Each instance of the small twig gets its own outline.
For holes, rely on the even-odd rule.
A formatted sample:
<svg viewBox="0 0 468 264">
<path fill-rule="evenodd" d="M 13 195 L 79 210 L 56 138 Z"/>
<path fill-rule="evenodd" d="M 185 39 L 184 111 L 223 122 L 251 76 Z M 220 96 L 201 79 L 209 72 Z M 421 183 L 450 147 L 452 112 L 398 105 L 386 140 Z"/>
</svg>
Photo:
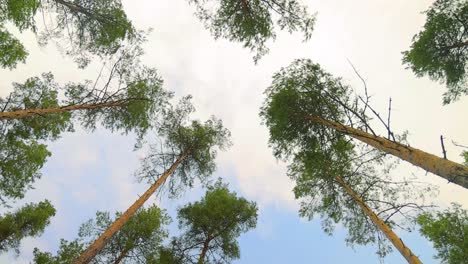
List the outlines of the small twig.
<svg viewBox="0 0 468 264">
<path fill-rule="evenodd" d="M 456 142 L 452 140 L 452 144 L 458 147 L 460 147 L 468 149 L 468 146 L 463 145 L 459 144 Z"/>
<path fill-rule="evenodd" d="M 446 154 L 445 146 L 444 145 L 443 137 L 441 134 L 440 138 L 442 150 L 443 155 L 444 159 L 447 159 Z"/>
<path fill-rule="evenodd" d="M 389 101 L 388 116 L 388 120 L 387 124 L 388 130 L 388 138 L 390 141 L 390 137 L 392 133 L 390 127 L 391 111 L 391 104 L 392 100 L 390 96 Z"/>
</svg>

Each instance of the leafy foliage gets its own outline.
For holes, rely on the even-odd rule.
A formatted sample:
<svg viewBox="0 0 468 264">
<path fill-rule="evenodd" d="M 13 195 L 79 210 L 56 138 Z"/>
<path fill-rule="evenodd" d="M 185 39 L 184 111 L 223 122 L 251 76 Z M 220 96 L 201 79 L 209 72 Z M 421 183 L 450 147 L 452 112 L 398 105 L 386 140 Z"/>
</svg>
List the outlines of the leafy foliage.
<svg viewBox="0 0 468 264">
<path fill-rule="evenodd" d="M 21 31 L 30 30 L 36 33 L 38 26 L 35 17 L 41 11 L 44 30 L 40 33 L 42 44 L 46 44 L 48 40 L 54 40 L 64 49 L 66 54 L 75 57 L 81 67 L 86 66 L 90 59 L 89 54 L 104 56 L 114 54 L 125 41 L 132 41 L 141 37 L 126 16 L 120 0 L 23 0 L 19 1 L 11 0 L 0 0 L 0 27 L 7 22 L 11 22 Z M 19 41 L 12 37 L 10 33 L 2 31 L 0 35 L 0 47 L 8 47 L 2 51 L 0 60 L 3 67 L 15 68 L 17 62 L 24 61 L 27 54 Z"/>
<path fill-rule="evenodd" d="M 43 74 L 42 78 L 36 77 L 30 78 L 23 84 L 14 84 L 14 90 L 6 99 L 0 98 L 0 106 L 1 112 L 11 112 L 27 109 L 41 109 L 54 108 L 58 109 L 63 106 L 74 106 L 78 110 L 71 112 L 51 113 L 24 118 L 0 120 L 0 195 L 0 199 L 11 198 L 22 198 L 26 190 L 30 188 L 35 179 L 40 177 L 39 170 L 43 165 L 50 154 L 42 141 L 47 140 L 56 140 L 64 131 L 73 131 L 73 122 L 79 122 L 85 129 L 94 130 L 98 124 L 112 131 L 119 131 L 125 134 L 136 133 L 138 144 L 148 130 L 152 128 L 172 94 L 162 89 L 162 81 L 154 69 L 139 66 L 140 48 L 136 48 L 120 52 L 108 73 L 101 72 L 96 82 L 86 81 L 82 83 L 70 83 L 62 87 L 54 82 L 53 74 Z M 117 103 L 110 107 L 99 107 L 99 104 L 108 104 Z M 97 106 L 88 108 L 82 106 Z"/>
<path fill-rule="evenodd" d="M 118 233 L 113 236 L 106 246 L 97 256 L 94 260 L 97 263 L 114 263 L 122 252 L 126 252 L 125 257 L 126 260 L 132 260 L 132 263 L 145 263 L 145 257 L 153 253 L 167 235 L 167 233 L 163 228 L 169 223 L 170 219 L 164 211 L 155 206 L 145 209 L 139 210 L 126 224 Z M 107 212 L 96 212 L 96 219 L 91 219 L 80 227 L 79 237 L 91 243 L 101 235 L 102 231 L 107 229 L 114 221 Z M 117 213 L 115 217 L 116 220 L 121 213 Z"/>
<path fill-rule="evenodd" d="M 44 140 L 56 140 L 63 131 L 69 131 L 72 129 L 69 112 L 62 114 L 52 114 L 44 116 L 37 116 L 25 119 L 18 119 L 4 120 L 0 121 L 0 198 L 3 202 L 7 198 L 19 199 L 23 197 L 25 190 L 29 189 L 34 181 L 40 177 L 39 170 L 45 162 L 50 153 L 47 149 L 45 145 L 38 142 Z M 15 83 L 13 91 L 7 99 L 0 98 L 0 105 L 3 111 L 13 111 L 28 108 L 37 108 L 58 107 L 58 102 L 57 91 L 58 87 L 51 74 L 43 74 L 42 78 L 37 77 L 28 79 L 25 83 L 21 84 Z"/>
<path fill-rule="evenodd" d="M 171 220 L 164 211 L 154 205 L 146 209 L 140 209 L 118 233 L 114 235 L 106 246 L 96 257 L 91 263 L 115 263 L 122 253 L 123 263 L 147 263 L 146 258 L 157 256 L 160 244 L 167 236 L 167 232 L 164 228 Z M 70 263 L 80 255 L 84 250 L 85 246 L 90 244 L 101 234 L 103 230 L 107 229 L 114 220 L 108 212 L 97 212 L 95 219 L 91 219 L 81 226 L 79 232 L 79 238 L 71 242 L 61 239 L 60 248 L 56 256 L 46 252 L 41 252 L 37 247 L 34 251 L 34 263 L 41 264 Z M 115 219 L 121 214 L 116 212 Z"/>
<path fill-rule="evenodd" d="M 83 244 L 76 240 L 69 242 L 65 240 L 61 239 L 59 249 L 56 256 L 54 256 L 48 252 L 42 252 L 37 248 L 35 248 L 33 253 L 34 255 L 33 263 L 40 264 L 54 264 L 71 263 L 83 250 Z"/>
<path fill-rule="evenodd" d="M 24 46 L 20 42 L 19 40 L 15 38 L 12 34 L 5 30 L 0 26 L 0 67 L 12 69 L 15 68 L 18 62 L 25 62 L 25 59 L 28 54 Z"/>
<path fill-rule="evenodd" d="M 50 222 L 50 218 L 55 215 L 55 208 L 51 205 L 49 201 L 45 200 L 36 204 L 27 204 L 13 213 L 8 213 L 5 215 L 0 217 L 0 251 L 4 252 L 13 248 L 19 254 L 19 246 L 22 239 L 29 236 L 32 237 L 40 235 L 44 229 Z"/>
<path fill-rule="evenodd" d="M 450 103 L 456 100 L 463 94 L 468 94 L 467 66 L 468 58 L 468 2 L 461 0 L 438 0 L 426 11 L 427 19 L 423 30 L 413 37 L 413 42 L 409 51 L 403 52 L 403 63 L 407 65 L 418 76 L 428 75 L 433 80 L 443 81 L 446 83 L 448 90 L 444 95 L 444 104 Z"/>
<path fill-rule="evenodd" d="M 195 110 L 190 101 L 191 97 L 189 96 L 183 98 L 177 106 L 171 106 L 165 109 L 161 123 L 158 128 L 158 136 L 161 141 L 159 144 L 152 144 L 148 156 L 142 161 L 142 168 L 136 173 L 140 180 L 146 179 L 151 185 L 166 170 L 184 153 L 188 150 L 188 155 L 176 169 L 169 179 L 169 191 L 171 195 L 176 195 L 187 186 L 192 187 L 196 177 L 203 183 L 207 183 L 208 178 L 214 171 L 216 167 L 215 160 L 217 153 L 217 148 L 222 150 L 230 146 L 230 133 L 227 129 L 223 127 L 221 120 L 212 117 L 203 123 L 196 120 L 189 121 L 189 115 Z"/>
<path fill-rule="evenodd" d="M 314 15 L 309 15 L 305 7 L 296 0 L 213 0 L 209 1 L 205 0 L 189 0 L 190 3 L 196 5 L 196 15 L 212 33 L 215 38 L 223 38 L 233 41 L 242 43 L 245 47 L 256 53 L 254 60 L 256 61 L 269 51 L 265 44 L 268 40 L 276 38 L 274 19 L 281 30 L 285 29 L 291 33 L 294 31 L 302 31 L 307 41 L 311 36 L 315 20 Z"/>
<path fill-rule="evenodd" d="M 438 252 L 436 257 L 444 263 L 452 264 L 465 263 L 468 258 L 468 241 L 466 238 L 468 235 L 468 212 L 462 208 L 460 204 L 452 204 L 452 208 L 447 209 L 442 212 L 438 212 L 434 215 L 429 213 L 425 213 L 418 216 L 417 222 L 421 227 L 420 231 L 422 235 L 426 237 L 433 242 L 433 246 Z"/>
<path fill-rule="evenodd" d="M 332 234 L 335 224 L 340 223 L 347 228 L 348 234 L 346 240 L 349 245 L 358 245 L 377 244 L 379 256 L 385 256 L 391 249 L 377 226 L 373 224 L 336 180 L 337 176 L 341 177 L 361 198 L 375 212 L 390 226 L 407 227 L 390 219 L 396 214 L 408 218 L 412 209 L 420 210 L 424 208 L 413 202 L 417 198 L 424 198 L 413 191 L 414 186 L 407 178 L 400 181 L 392 181 L 388 179 L 388 174 L 395 164 L 388 162 L 385 154 L 364 144 L 355 143 L 353 140 L 331 128 L 309 121 L 308 118 L 316 116 L 362 129 L 370 129 L 365 111 L 351 95 L 350 88 L 309 60 L 296 60 L 289 66 L 274 74 L 272 84 L 265 92 L 266 98 L 260 112 L 260 116 L 269 129 L 270 135 L 269 144 L 277 158 L 288 161 L 288 174 L 296 183 L 294 190 L 295 197 L 301 201 L 300 215 L 310 219 L 318 215 L 322 220 L 322 227 L 327 234 Z"/>
<path fill-rule="evenodd" d="M 210 187 L 201 201 L 190 203 L 178 210 L 178 215 L 179 227 L 183 232 L 180 237 L 173 239 L 172 246 L 175 253 L 178 259 L 176 263 L 180 262 L 187 263 L 230 263 L 231 261 L 240 257 L 240 251 L 237 240 L 238 237 L 249 230 L 255 228 L 257 220 L 257 207 L 255 203 L 239 197 L 234 193 L 229 191 L 228 187 L 219 181 L 215 185 Z M 198 262 L 204 248 L 206 251 L 206 258 Z M 168 251 L 165 257 L 174 258 L 173 254 Z"/>
<path fill-rule="evenodd" d="M 468 166 L 468 151 L 463 151 L 461 156 L 464 158 L 464 165 L 467 166 Z"/>
</svg>

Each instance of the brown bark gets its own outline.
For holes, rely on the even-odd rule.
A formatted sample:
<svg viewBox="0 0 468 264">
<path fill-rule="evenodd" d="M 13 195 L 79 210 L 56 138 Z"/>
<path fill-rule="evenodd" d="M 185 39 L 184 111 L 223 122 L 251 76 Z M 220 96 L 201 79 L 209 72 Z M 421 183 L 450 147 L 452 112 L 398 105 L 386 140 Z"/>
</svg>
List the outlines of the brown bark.
<svg viewBox="0 0 468 264">
<path fill-rule="evenodd" d="M 159 186 L 163 184 L 166 179 L 170 176 L 181 162 L 187 157 L 189 153 L 189 148 L 175 161 L 169 169 L 165 171 L 161 177 L 137 200 L 117 219 L 111 224 L 109 228 L 84 251 L 73 263 L 76 264 L 82 264 L 89 263 L 104 247 L 114 234 L 120 230 L 128 221 L 133 215 L 149 198 L 156 190 Z"/>
<path fill-rule="evenodd" d="M 114 263 L 115 264 L 119 264 L 125 257 L 130 249 L 129 248 L 125 248 L 121 253 Z"/>
<path fill-rule="evenodd" d="M 123 100 L 118 100 L 120 101 L 115 101 L 99 103 L 91 104 L 80 104 L 68 106 L 46 108 L 30 109 L 21 110 L 9 112 L 0 112 L 0 120 L 5 119 L 18 119 L 30 117 L 38 115 L 40 116 L 49 114 L 66 112 L 80 110 L 88 110 L 100 108 L 111 107 L 115 107 L 124 106 L 129 101 Z"/>
<path fill-rule="evenodd" d="M 356 202 L 361 208 L 364 212 L 371 220 L 384 234 L 398 250 L 403 256 L 410 264 L 422 264 L 418 257 L 412 253 L 412 252 L 403 242 L 384 221 L 377 216 L 348 185 L 344 182 L 342 178 L 336 175 L 335 179 Z"/>
<path fill-rule="evenodd" d="M 308 115 L 304 117 L 309 121 L 335 129 L 340 132 L 350 136 L 378 149 L 384 152 L 388 153 L 406 161 L 427 171 L 444 178 L 447 180 L 465 188 L 468 188 L 468 167 L 446 159 L 441 158 L 429 153 L 402 144 L 397 142 L 391 141 L 385 138 L 373 135 L 363 131 L 333 121 L 327 120 L 317 116 Z"/>
<path fill-rule="evenodd" d="M 204 263 L 206 254 L 208 250 L 209 243 L 211 239 L 209 235 L 208 237 L 205 241 L 203 245 L 203 246 L 198 262 L 198 264 L 202 264 Z"/>
</svg>

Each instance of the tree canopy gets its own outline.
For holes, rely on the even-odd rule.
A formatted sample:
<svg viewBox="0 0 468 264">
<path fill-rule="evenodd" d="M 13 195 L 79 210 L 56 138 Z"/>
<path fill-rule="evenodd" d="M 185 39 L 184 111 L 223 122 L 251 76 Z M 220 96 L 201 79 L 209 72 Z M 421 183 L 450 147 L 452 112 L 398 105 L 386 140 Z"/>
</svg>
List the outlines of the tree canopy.
<svg viewBox="0 0 468 264">
<path fill-rule="evenodd" d="M 331 234 L 336 223 L 341 223 L 347 228 L 348 234 L 346 241 L 351 245 L 378 244 L 377 254 L 384 256 L 391 250 L 377 227 L 363 213 L 356 202 L 344 190 L 337 177 L 342 178 L 376 214 L 392 227 L 404 227 L 391 218 L 397 213 L 404 218 L 408 217 L 408 212 L 414 209 L 419 210 L 425 208 L 413 202 L 418 197 L 411 197 L 414 193 L 411 189 L 425 186 L 413 186 L 409 178 L 401 181 L 392 181 L 388 176 L 389 172 L 394 166 L 394 162 L 388 159 L 386 153 L 355 141 L 334 128 L 308 121 L 307 116 L 319 116 L 325 119 L 348 124 L 361 129 L 371 129 L 368 123 L 369 118 L 365 114 L 366 110 L 354 101 L 349 87 L 342 83 L 341 79 L 334 77 L 309 60 L 296 60 L 289 66 L 274 74 L 272 84 L 265 92 L 266 98 L 260 112 L 260 116 L 269 129 L 270 138 L 269 143 L 276 157 L 288 162 L 288 174 L 295 182 L 294 193 L 296 198 L 301 200 L 300 215 L 311 219 L 318 214 L 322 219 L 322 227 L 327 234 Z"/>
<path fill-rule="evenodd" d="M 212 33 L 215 38 L 224 38 L 230 41 L 239 42 L 255 53 L 254 60 L 255 62 L 268 52 L 266 45 L 267 41 L 276 37 L 275 24 L 282 30 L 285 29 L 291 33 L 295 31 L 302 31 L 304 35 L 304 39 L 308 40 L 311 36 L 315 20 L 315 16 L 309 14 L 306 7 L 296 0 L 230 0 L 226 1 L 214 0 L 207 1 L 203 0 L 187 0 L 196 7 L 196 15 Z"/>
<path fill-rule="evenodd" d="M 121 0 L 79 0 L 75 1 L 67 0 L 24 0 L 18 1 L 0 0 L 0 47 L 2 47 L 0 54 L 0 63 L 2 67 L 14 68 L 18 62 L 24 62 L 28 53 L 23 45 L 10 32 L 5 29 L 5 25 L 8 21 L 20 31 L 29 30 L 35 33 L 40 29 L 40 43 L 45 44 L 50 40 L 54 40 L 63 49 L 67 55 L 73 56 L 82 68 L 90 62 L 90 55 L 108 56 L 115 53 L 124 42 L 139 38 L 138 34 L 123 10 Z M 37 16 L 42 13 L 42 22 L 36 21 Z"/>
<path fill-rule="evenodd" d="M 204 122 L 196 120 L 190 120 L 190 114 L 196 110 L 191 103 L 191 96 L 186 96 L 175 106 L 170 106 L 164 110 L 163 118 L 157 130 L 158 139 L 150 145 L 150 149 L 147 156 L 143 159 L 141 167 L 137 173 L 138 178 L 152 184 L 180 157 L 187 151 L 188 155 L 174 171 L 167 184 L 167 189 L 172 196 L 176 196 L 187 187 L 192 187 L 196 178 L 205 184 L 209 182 L 209 178 L 216 168 L 215 158 L 217 154 L 217 150 L 224 150 L 231 145 L 230 138 L 230 132 L 223 125 L 221 121 L 213 116 Z"/>
<path fill-rule="evenodd" d="M 170 220 L 165 211 L 153 205 L 153 206 L 140 209 L 119 232 L 115 234 L 106 246 L 95 258 L 92 263 L 124 263 L 146 263 L 146 259 L 150 256 L 157 254 L 161 243 L 167 236 L 166 226 Z M 90 244 L 96 238 L 100 235 L 102 231 L 109 227 L 114 220 L 108 212 L 100 212 L 98 211 L 95 218 L 88 221 L 82 224 L 79 230 L 78 239 L 70 242 L 62 239 L 60 244 L 60 248 L 55 256 L 47 252 L 41 252 L 37 247 L 34 251 L 34 260 L 36 264 L 71 263 L 84 250 L 85 246 Z M 121 213 L 116 213 L 114 218 L 120 217 Z"/>
<path fill-rule="evenodd" d="M 444 263 L 453 264 L 466 262 L 468 258 L 468 240 L 466 239 L 468 236 L 468 212 L 458 204 L 452 204 L 452 208 L 449 208 L 435 214 L 425 213 L 418 216 L 417 222 L 420 226 L 420 233 L 434 243 L 432 244 L 437 251 L 436 258 L 441 260 Z"/>
<path fill-rule="evenodd" d="M 426 75 L 434 80 L 445 82 L 448 90 L 444 95 L 443 103 L 447 104 L 457 100 L 462 95 L 468 93 L 468 81 L 467 77 L 468 65 L 468 3 L 463 0 L 437 0 L 433 4 L 425 13 L 427 17 L 423 30 L 414 36 L 410 50 L 403 52 L 403 63 L 415 73 L 419 77 Z"/>
<path fill-rule="evenodd" d="M 26 237 L 34 237 L 39 235 L 43 232 L 45 228 L 50 222 L 50 218 L 54 216 L 56 211 L 49 201 L 45 200 L 38 203 L 37 204 L 29 203 L 12 213 L 8 213 L 3 216 L 0 216 L 0 252 L 4 252 L 13 249 L 18 253 L 21 240 Z"/>
<path fill-rule="evenodd" d="M 188 204 L 178 209 L 178 223 L 182 233 L 178 238 L 173 238 L 171 246 L 172 250 L 165 250 L 161 256 L 163 261 L 178 263 L 229 263 L 233 260 L 240 258 L 240 250 L 237 240 L 240 235 L 256 227 L 257 217 L 257 207 L 254 202 L 250 202 L 243 198 L 237 197 L 236 193 L 229 191 L 228 187 L 219 181 L 213 186 L 209 187 L 204 197 L 199 201 Z"/>
<path fill-rule="evenodd" d="M 7 98 L 0 98 L 0 134 L 0 200 L 23 198 L 24 193 L 40 175 L 39 171 L 50 154 L 44 141 L 57 140 L 64 131 L 73 131 L 74 123 L 79 123 L 86 129 L 93 131 L 98 124 L 112 131 L 118 131 L 124 134 L 132 133 L 136 134 L 138 144 L 146 132 L 154 126 L 172 94 L 162 89 L 162 81 L 155 69 L 140 66 L 139 58 L 141 51 L 139 47 L 134 47 L 130 49 L 124 49 L 119 52 L 112 62 L 112 66 L 108 72 L 101 72 L 98 79 L 93 82 L 88 80 L 81 83 L 69 83 L 63 86 L 56 83 L 51 73 L 46 73 L 39 77 L 30 78 L 21 84 L 17 83 L 13 84 L 13 90 Z"/>
</svg>

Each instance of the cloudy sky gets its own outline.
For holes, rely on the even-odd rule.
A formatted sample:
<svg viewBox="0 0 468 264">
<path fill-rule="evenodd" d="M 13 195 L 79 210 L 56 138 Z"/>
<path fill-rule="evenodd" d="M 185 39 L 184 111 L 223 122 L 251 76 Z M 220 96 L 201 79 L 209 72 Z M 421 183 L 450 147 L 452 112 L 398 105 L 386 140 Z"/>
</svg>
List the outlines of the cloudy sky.
<svg viewBox="0 0 468 264">
<path fill-rule="evenodd" d="M 347 247 L 344 240 L 346 232 L 339 226 L 333 236 L 327 236 L 321 231 L 319 219 L 311 221 L 297 217 L 298 206 L 291 192 L 293 184 L 285 174 L 285 164 L 276 161 L 267 146 L 268 134 L 258 116 L 264 90 L 269 84 L 273 73 L 297 58 L 309 58 L 336 76 L 340 76 L 358 92 L 362 92 L 362 85 L 347 61 L 351 61 L 366 80 L 375 107 L 382 112 L 386 112 L 388 97 L 393 99 L 392 116 L 393 130 L 397 132 L 409 131 L 409 143 L 413 146 L 437 155 L 441 153 L 439 135 L 445 136 L 449 160 L 460 161 L 460 149 L 454 146 L 451 141 L 468 144 L 468 124 L 466 120 L 467 98 L 447 106 L 442 106 L 442 94 L 445 90 L 444 86 L 424 78 L 417 78 L 401 64 L 401 52 L 408 48 L 413 35 L 421 29 L 426 17 L 422 13 L 433 1 L 333 0 L 315 0 L 306 2 L 311 12 L 317 12 L 317 23 L 311 39 L 304 43 L 300 34 L 279 33 L 275 42 L 268 43 L 271 52 L 255 65 L 251 53 L 239 44 L 220 40 L 215 41 L 192 14 L 194 9 L 184 0 L 124 1 L 125 10 L 136 26 L 143 29 L 154 28 L 145 46 L 144 63 L 157 68 L 165 83 L 165 88 L 176 92 L 178 96 L 193 94 L 198 118 L 205 119 L 213 114 L 220 118 L 231 132 L 234 146 L 218 156 L 218 169 L 213 177 L 222 177 L 240 195 L 259 203 L 260 215 L 257 228 L 241 237 L 241 259 L 235 263 L 372 263 L 378 263 L 374 247 Z M 137 183 L 133 175 L 144 153 L 132 152 L 134 141 L 133 136 L 123 136 L 100 129 L 91 134 L 78 129 L 77 133 L 67 134 L 49 146 L 53 154 L 42 170 L 43 177 L 17 206 L 27 202 L 50 199 L 58 211 L 42 237 L 23 240 L 19 257 L 7 254 L 0 257 L 0 262 L 30 263 L 33 247 L 56 252 L 60 238 L 72 239 L 76 237 L 79 225 L 94 215 L 97 210 L 124 211 L 148 186 Z M 26 78 L 51 71 L 60 83 L 96 78 L 99 67 L 97 61 L 85 70 L 78 70 L 71 60 L 60 55 L 55 46 L 38 47 L 34 35 L 28 32 L 19 35 L 30 52 L 27 63 L 12 71 L 0 69 L 0 96 L 6 96 L 11 90 L 11 81 L 23 82 Z M 445 206 L 455 201 L 468 208 L 468 193 L 460 188 L 412 166 L 403 164 L 394 173 L 416 176 L 441 187 L 439 195 L 433 202 Z M 436 263 L 430 243 L 414 232 L 401 234 L 402 239 L 426 263 Z M 185 203 L 199 198 L 204 192 L 201 188 L 193 188 L 177 200 L 153 197 L 149 202 L 158 204 L 168 210 L 175 220 L 174 210 Z M 391 253 L 385 263 L 404 263 L 404 259 L 397 253 Z"/>
</svg>

